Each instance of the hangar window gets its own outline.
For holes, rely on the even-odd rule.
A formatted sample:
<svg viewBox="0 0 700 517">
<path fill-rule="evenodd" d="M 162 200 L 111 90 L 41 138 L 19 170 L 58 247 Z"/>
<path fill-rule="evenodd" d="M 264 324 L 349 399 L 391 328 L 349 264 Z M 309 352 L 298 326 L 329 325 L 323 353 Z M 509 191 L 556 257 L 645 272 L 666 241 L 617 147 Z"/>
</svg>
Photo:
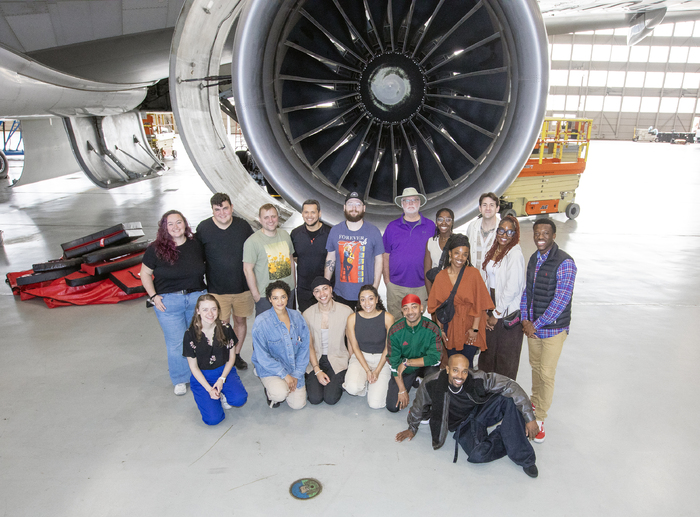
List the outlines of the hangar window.
<svg viewBox="0 0 700 517">
<path fill-rule="evenodd" d="M 689 47 L 675 47 L 675 46 L 671 48 L 669 59 L 669 62 L 674 63 L 687 63 Z"/>
<path fill-rule="evenodd" d="M 667 97 L 662 98 L 660 103 L 659 112 L 664 113 L 675 113 L 677 109 L 678 105 L 679 98 Z"/>
<path fill-rule="evenodd" d="M 638 88 L 643 87 L 645 75 L 645 72 L 639 72 L 633 71 L 635 72 L 627 72 L 627 75 L 625 83 L 625 87 Z"/>
<path fill-rule="evenodd" d="M 547 110 L 564 110 L 565 105 L 566 97 L 565 95 L 549 95 L 547 99 Z"/>
<path fill-rule="evenodd" d="M 643 63 L 648 61 L 649 53 L 649 46 L 641 45 L 637 45 L 630 48 L 629 61 L 632 62 L 638 62 Z"/>
<path fill-rule="evenodd" d="M 693 32 L 693 37 L 700 37 L 700 23 L 695 23 L 695 26 Z"/>
<path fill-rule="evenodd" d="M 573 47 L 572 60 L 577 61 L 591 61 L 592 45 L 584 44 L 574 44 Z"/>
<path fill-rule="evenodd" d="M 610 87 L 623 87 L 625 79 L 625 71 L 611 71 L 608 73 L 608 77 L 607 86 Z"/>
<path fill-rule="evenodd" d="M 590 71 L 589 76 L 588 87 L 602 87 L 606 85 L 607 81 L 607 71 L 601 71 L 598 70 L 594 71 Z"/>
<path fill-rule="evenodd" d="M 621 112 L 630 112 L 634 113 L 639 111 L 641 98 L 636 96 L 627 96 L 622 98 Z"/>
<path fill-rule="evenodd" d="M 595 33 L 597 35 L 612 35 L 616 32 L 615 31 L 614 29 L 603 29 L 599 30 L 596 30 Z"/>
<path fill-rule="evenodd" d="M 679 99 L 678 109 L 678 113 L 689 114 L 695 112 L 696 99 L 691 97 L 687 97 Z"/>
<path fill-rule="evenodd" d="M 554 44 L 552 50 L 552 60 L 555 61 L 560 60 L 565 61 L 569 61 L 571 58 L 571 45 L 567 44 Z"/>
<path fill-rule="evenodd" d="M 664 84 L 664 88 L 681 88 L 683 80 L 683 73 L 671 72 L 666 74 Z"/>
<path fill-rule="evenodd" d="M 663 86 L 664 76 L 665 74 L 662 72 L 647 72 L 644 86 L 647 88 L 660 88 Z"/>
<path fill-rule="evenodd" d="M 613 45 L 612 48 L 611 56 L 610 60 L 613 62 L 627 62 L 629 53 L 629 47 L 621 45 Z"/>
<path fill-rule="evenodd" d="M 673 35 L 674 23 L 668 23 L 660 25 L 654 29 L 653 36 L 669 37 Z"/>
<path fill-rule="evenodd" d="M 627 36 L 628 32 L 628 29 L 626 28 L 617 28 L 616 30 L 615 28 L 614 34 L 617 36 Z"/>
<path fill-rule="evenodd" d="M 568 70 L 550 70 L 550 86 L 567 86 L 568 82 Z"/>
<path fill-rule="evenodd" d="M 658 110 L 660 99 L 659 97 L 642 97 L 641 103 L 640 112 L 649 113 L 656 113 Z"/>
<path fill-rule="evenodd" d="M 596 112 L 602 111 L 603 107 L 604 96 L 591 96 L 586 96 L 585 105 L 585 111 L 589 111 Z"/>
<path fill-rule="evenodd" d="M 585 87 L 588 83 L 588 76 L 589 72 L 584 70 L 571 70 L 569 75 L 569 79 L 568 83 L 570 86 L 574 86 Z"/>
<path fill-rule="evenodd" d="M 612 49 L 612 45 L 593 45 L 592 52 L 592 61 L 609 61 L 610 59 Z"/>
<path fill-rule="evenodd" d="M 618 96 L 606 96 L 604 102 L 603 111 L 614 112 L 620 112 L 621 100 L 622 98 Z"/>
<path fill-rule="evenodd" d="M 669 46 L 652 46 L 650 49 L 649 62 L 658 63 L 666 63 L 668 59 L 669 51 Z"/>
<path fill-rule="evenodd" d="M 693 64 L 695 64 L 700 63 L 700 47 L 692 47 L 690 49 L 687 62 Z M 700 26 L 700 24 L 697 25 Z"/>
<path fill-rule="evenodd" d="M 685 89 L 698 89 L 700 86 L 700 73 L 686 73 L 684 77 L 682 87 Z"/>
<path fill-rule="evenodd" d="M 568 111 L 578 111 L 579 109 L 579 96 L 577 95 L 569 95 L 566 99 L 566 105 L 565 109 Z"/>
<path fill-rule="evenodd" d="M 688 37 L 692 36 L 694 28 L 694 21 L 688 22 L 680 22 L 675 24 L 674 37 Z"/>
</svg>

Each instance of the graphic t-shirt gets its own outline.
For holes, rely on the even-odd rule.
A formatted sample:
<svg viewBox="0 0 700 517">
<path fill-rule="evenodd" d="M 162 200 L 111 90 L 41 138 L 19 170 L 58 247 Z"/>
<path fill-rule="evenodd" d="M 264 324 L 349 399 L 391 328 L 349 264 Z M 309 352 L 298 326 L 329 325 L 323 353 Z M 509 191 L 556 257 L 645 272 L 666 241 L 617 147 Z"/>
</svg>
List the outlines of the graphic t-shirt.
<svg viewBox="0 0 700 517">
<path fill-rule="evenodd" d="M 361 286 L 374 283 L 374 261 L 375 257 L 384 253 L 384 248 L 381 234 L 377 227 L 365 221 L 359 231 L 352 231 L 348 229 L 346 222 L 340 223 L 332 228 L 329 234 L 327 242 L 327 251 L 334 252 L 336 256 L 335 277 L 335 285 L 334 290 L 339 296 L 348 300 L 357 300 Z"/>
<path fill-rule="evenodd" d="M 243 262 L 254 264 L 254 270 L 258 290 L 261 296 L 265 297 L 265 289 L 272 282 L 283 279 L 293 290 L 295 285 L 291 267 L 292 256 L 294 249 L 289 233 L 281 229 L 277 229 L 276 236 L 268 237 L 260 229 L 252 235 L 245 241 L 243 252 Z"/>
</svg>

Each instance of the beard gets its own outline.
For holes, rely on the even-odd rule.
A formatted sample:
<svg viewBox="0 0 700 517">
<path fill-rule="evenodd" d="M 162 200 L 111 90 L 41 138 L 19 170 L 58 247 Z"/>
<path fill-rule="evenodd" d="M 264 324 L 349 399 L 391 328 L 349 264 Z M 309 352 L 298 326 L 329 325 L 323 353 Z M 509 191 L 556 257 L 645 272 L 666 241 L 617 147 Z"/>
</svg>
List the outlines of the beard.
<svg viewBox="0 0 700 517">
<path fill-rule="evenodd" d="M 344 208 L 344 213 L 345 217 L 348 222 L 358 222 L 362 220 L 364 216 L 364 212 L 361 213 L 356 215 L 352 215 L 348 212 L 346 208 Z"/>
</svg>

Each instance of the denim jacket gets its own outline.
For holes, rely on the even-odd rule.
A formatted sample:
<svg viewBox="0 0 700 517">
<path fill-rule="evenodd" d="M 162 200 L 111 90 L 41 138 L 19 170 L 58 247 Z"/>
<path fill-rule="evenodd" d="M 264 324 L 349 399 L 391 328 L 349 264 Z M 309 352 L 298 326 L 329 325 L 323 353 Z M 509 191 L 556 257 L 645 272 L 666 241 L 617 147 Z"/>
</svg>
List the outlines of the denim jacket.
<svg viewBox="0 0 700 517">
<path fill-rule="evenodd" d="M 288 332 L 285 324 L 280 321 L 273 307 L 256 317 L 252 330 L 253 348 L 252 361 L 255 366 L 257 376 L 261 378 L 276 376 L 283 379 L 288 374 L 298 379 L 297 388 L 304 387 L 305 383 L 304 373 L 309 362 L 310 346 L 309 330 L 303 317 L 298 311 L 287 309 L 290 320 L 290 328 Z"/>
</svg>

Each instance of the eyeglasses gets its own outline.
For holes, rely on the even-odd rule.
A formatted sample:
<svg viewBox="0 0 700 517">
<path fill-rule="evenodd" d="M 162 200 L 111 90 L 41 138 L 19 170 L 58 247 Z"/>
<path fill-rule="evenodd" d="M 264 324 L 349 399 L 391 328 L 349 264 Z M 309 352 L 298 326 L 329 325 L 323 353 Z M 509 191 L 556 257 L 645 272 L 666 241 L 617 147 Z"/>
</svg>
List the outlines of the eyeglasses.
<svg viewBox="0 0 700 517">
<path fill-rule="evenodd" d="M 420 199 L 416 198 L 402 198 L 402 204 L 418 204 L 420 203 Z"/>
<path fill-rule="evenodd" d="M 509 237 L 511 237 L 517 232 L 513 229 L 506 230 L 505 228 L 500 228 L 500 226 L 497 230 L 497 234 L 499 235 L 503 235 L 505 234 Z"/>
<path fill-rule="evenodd" d="M 453 219 L 451 218 L 438 217 L 437 220 L 438 223 L 444 223 L 442 222 L 449 223 L 453 222 Z"/>
</svg>

